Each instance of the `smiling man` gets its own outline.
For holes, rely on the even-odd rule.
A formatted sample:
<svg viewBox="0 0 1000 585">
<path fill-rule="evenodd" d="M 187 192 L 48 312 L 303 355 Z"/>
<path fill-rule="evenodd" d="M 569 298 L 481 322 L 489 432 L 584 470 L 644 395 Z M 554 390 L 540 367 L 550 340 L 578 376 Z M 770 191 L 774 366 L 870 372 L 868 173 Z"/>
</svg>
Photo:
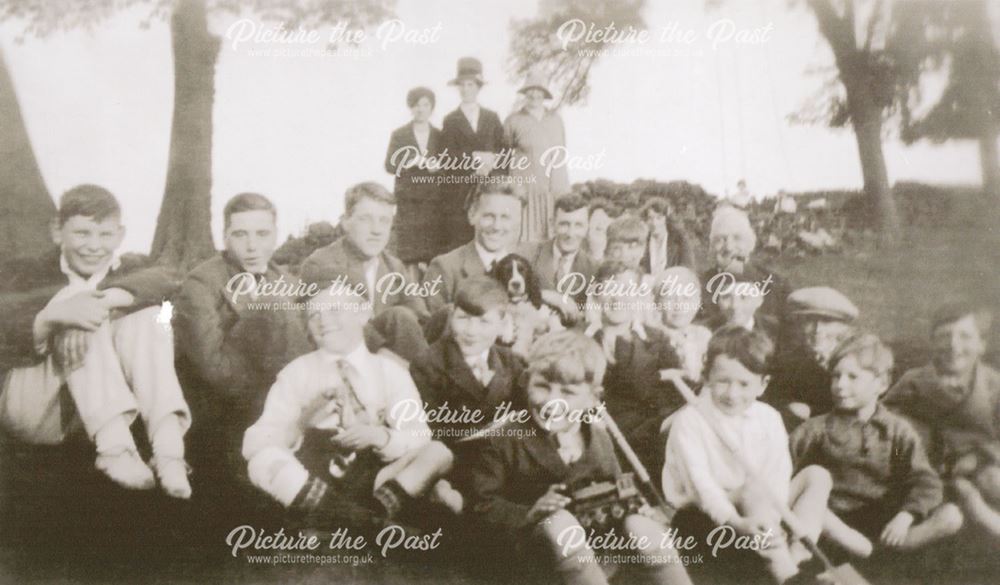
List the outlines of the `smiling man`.
<svg viewBox="0 0 1000 585">
<path fill-rule="evenodd" d="M 489 272 L 495 263 L 510 253 L 519 252 L 516 245 L 519 235 L 524 195 L 515 185 L 505 181 L 484 183 L 470 206 L 467 217 L 474 230 L 473 240 L 432 260 L 424 276 L 424 283 L 433 283 L 440 280 L 440 285 L 435 294 L 427 298 L 428 309 L 433 313 L 452 302 L 458 283 L 470 276 L 480 276 Z"/>
<path fill-rule="evenodd" d="M 127 489 L 150 489 L 158 483 L 167 494 L 183 499 L 190 496 L 183 436 L 190 425 L 191 417 L 174 370 L 173 339 L 168 328 L 159 323 L 160 305 L 176 288 L 177 278 L 169 269 L 146 267 L 143 261 L 118 259 L 116 253 L 125 233 L 118 201 L 108 190 L 94 185 L 79 185 L 63 194 L 51 234 L 58 248 L 40 257 L 13 261 L 0 271 L 0 369 L 5 369 L 0 396 L 0 426 L 13 437 L 31 444 L 59 444 L 70 431 L 74 408 L 97 452 L 96 467 L 114 482 Z M 129 427 L 138 415 L 143 418 L 154 455 L 149 465 L 141 458 Z"/>
<path fill-rule="evenodd" d="M 543 291 L 554 291 L 560 296 L 559 282 L 571 274 L 581 274 L 587 283 L 596 271 L 597 264 L 582 247 L 588 233 L 590 211 L 585 199 L 577 194 L 567 194 L 556 199 L 554 206 L 554 225 L 555 237 L 546 240 L 525 245 L 526 256 L 538 276 L 540 285 Z M 585 292 L 581 291 L 573 299 L 581 306 L 586 300 Z"/>
</svg>

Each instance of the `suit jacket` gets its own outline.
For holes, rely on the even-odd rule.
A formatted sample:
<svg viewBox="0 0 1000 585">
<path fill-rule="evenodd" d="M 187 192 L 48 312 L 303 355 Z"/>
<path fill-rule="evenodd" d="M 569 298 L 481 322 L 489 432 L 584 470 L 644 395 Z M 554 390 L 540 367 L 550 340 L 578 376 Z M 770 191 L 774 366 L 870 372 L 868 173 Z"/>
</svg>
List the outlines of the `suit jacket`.
<svg viewBox="0 0 1000 585">
<path fill-rule="evenodd" d="M 365 260 L 345 236 L 315 251 L 303 261 L 300 271 L 301 279 L 307 283 L 318 283 L 322 289 L 339 276 L 345 276 L 350 284 L 366 283 L 363 265 Z M 402 261 L 385 251 L 378 256 L 378 268 L 376 274 L 376 286 L 382 282 L 382 290 L 375 290 L 374 311 L 376 316 L 389 307 L 402 306 L 409 308 L 422 320 L 429 316 L 424 299 L 418 296 L 405 294 L 405 287 L 397 287 L 399 279 L 408 284 L 407 271 Z M 382 281 L 389 274 L 399 275 Z M 396 288 L 400 290 L 385 294 Z"/>
<path fill-rule="evenodd" d="M 475 430 L 490 425 L 495 419 L 497 407 L 504 402 L 510 403 L 511 410 L 526 408 L 520 377 L 526 366 L 524 360 L 507 348 L 496 345 L 490 348 L 487 361 L 493 376 L 485 387 L 477 380 L 464 358 L 458 346 L 449 335 L 431 345 L 422 357 L 410 363 L 410 373 L 422 398 L 431 409 L 440 407 L 446 403 L 450 412 L 460 411 L 464 408 L 482 413 L 483 424 L 443 423 L 431 424 L 432 429 L 448 428 L 450 432 L 455 429 L 460 429 L 460 434 L 441 437 L 444 442 L 451 443 Z"/>
<path fill-rule="evenodd" d="M 475 248 L 475 244 L 473 240 L 433 259 L 425 272 L 423 282 L 428 285 L 440 277 L 442 282 L 438 288 L 438 294 L 426 298 L 426 305 L 430 313 L 434 314 L 453 301 L 457 285 L 463 280 L 471 276 L 482 276 L 486 274 L 487 270 Z M 523 256 L 526 250 L 524 245 L 519 244 L 511 253 L 517 253 Z"/>
<path fill-rule="evenodd" d="M 544 241 L 528 243 L 523 246 L 524 255 L 528 260 L 538 277 L 540 286 L 544 290 L 557 290 L 555 276 L 557 270 L 554 247 L 556 242 L 553 238 Z M 581 248 L 575 256 L 570 271 L 583 275 L 587 284 L 596 273 L 599 263 L 592 259 L 588 253 Z M 574 296 L 574 300 L 581 305 L 586 302 L 586 291 L 584 290 Z"/>
<path fill-rule="evenodd" d="M 461 109 L 457 108 L 444 117 L 442 129 L 442 143 L 451 158 L 458 160 L 465 154 L 471 157 L 474 151 L 487 151 L 497 153 L 506 147 L 505 135 L 503 126 L 498 116 L 494 111 L 480 107 L 477 128 L 473 129 Z M 455 171 L 456 174 L 471 174 L 473 171 Z M 460 187 L 468 187 L 467 184 Z"/>
<path fill-rule="evenodd" d="M 680 225 L 668 220 L 667 255 L 667 268 L 675 266 L 684 266 L 689 268 L 697 274 L 698 268 L 694 248 L 686 232 Z M 647 240 L 640 266 L 645 273 L 651 273 L 651 262 L 649 250 L 649 239 Z"/>
<path fill-rule="evenodd" d="M 555 436 L 536 426 L 533 419 L 523 423 L 514 423 L 507 427 L 509 432 L 489 438 L 470 469 L 472 489 L 470 495 L 472 513 L 480 517 L 489 528 L 498 529 L 509 539 L 516 542 L 526 536 L 525 531 L 530 529 L 527 514 L 532 505 L 554 484 L 563 483 L 570 485 L 583 481 L 611 478 L 622 472 L 611 438 L 602 427 L 586 424 L 582 425 L 586 442 L 583 456 L 577 461 L 567 466 L 560 457 Z"/>
<path fill-rule="evenodd" d="M 189 402 L 202 422 L 214 421 L 216 416 L 224 415 L 235 423 L 248 425 L 261 409 L 267 392 L 279 371 L 295 358 L 312 350 L 306 330 L 304 311 L 292 309 L 280 311 L 254 309 L 248 306 L 249 298 L 241 297 L 234 301 L 226 286 L 233 276 L 243 272 L 242 268 L 223 252 L 201 263 L 188 274 L 174 300 L 174 325 L 177 369 Z M 286 282 L 295 283 L 296 279 L 272 263 L 265 274 L 267 281 L 283 277 Z M 298 302 L 298 298 L 289 296 L 262 296 L 256 300 L 262 303 Z"/>
<path fill-rule="evenodd" d="M 60 267 L 61 250 L 55 249 L 36 257 L 15 259 L 0 268 L 0 372 L 13 368 L 32 366 L 44 360 L 45 356 L 36 351 L 33 329 L 36 316 L 60 290 L 69 284 L 69 280 Z M 148 261 L 127 255 L 121 258 L 119 263 L 98 285 L 99 289 L 119 288 L 129 291 L 135 298 L 135 303 L 125 311 L 131 312 L 159 304 L 169 297 L 177 288 L 179 277 L 176 271 L 165 267 L 151 265 Z"/>
</svg>

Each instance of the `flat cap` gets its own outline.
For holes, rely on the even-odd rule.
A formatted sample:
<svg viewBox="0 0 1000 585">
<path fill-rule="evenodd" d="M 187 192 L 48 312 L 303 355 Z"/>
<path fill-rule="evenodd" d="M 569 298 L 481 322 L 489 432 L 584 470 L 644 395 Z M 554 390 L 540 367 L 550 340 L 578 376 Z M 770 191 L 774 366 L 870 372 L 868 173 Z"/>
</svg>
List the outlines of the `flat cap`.
<svg viewBox="0 0 1000 585">
<path fill-rule="evenodd" d="M 848 322 L 854 321 L 859 316 L 859 311 L 852 301 L 842 293 L 830 287 L 808 287 L 795 290 L 787 298 L 790 313 L 795 316 L 814 316 Z"/>
</svg>

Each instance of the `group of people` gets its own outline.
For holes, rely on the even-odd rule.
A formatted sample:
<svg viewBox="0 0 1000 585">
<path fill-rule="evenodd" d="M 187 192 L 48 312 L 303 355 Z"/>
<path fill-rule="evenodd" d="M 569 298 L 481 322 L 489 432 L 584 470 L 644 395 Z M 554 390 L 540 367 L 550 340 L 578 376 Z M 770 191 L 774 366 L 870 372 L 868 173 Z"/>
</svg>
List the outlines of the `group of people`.
<svg viewBox="0 0 1000 585">
<path fill-rule="evenodd" d="M 546 101 L 553 98 L 544 79 L 536 74 L 531 74 L 518 92 L 522 97 L 521 104 L 503 122 L 495 112 L 480 105 L 477 98 L 485 82 L 481 61 L 472 57 L 459 59 L 456 77 L 448 83 L 458 88 L 460 105 L 445 116 L 440 130 L 431 124 L 430 118 L 436 105 L 436 96 L 429 88 L 417 87 L 407 93 L 406 102 L 412 113 L 412 121 L 392 132 L 385 160 L 385 170 L 395 176 L 394 190 L 399 206 L 399 219 L 394 226 L 394 242 L 400 258 L 407 263 L 423 263 L 468 241 L 472 235 L 465 217 L 471 196 L 483 181 L 505 178 L 519 185 L 525 193 L 526 202 L 521 214 L 521 238 L 525 241 L 543 240 L 551 236 L 554 197 L 570 192 L 570 185 L 565 160 L 566 135 L 562 119 L 556 111 L 545 107 Z"/>
<path fill-rule="evenodd" d="M 423 520 L 447 516 L 466 529 L 458 543 L 491 543 L 506 553 L 538 560 L 567 583 L 606 583 L 605 556 L 593 540 L 570 538 L 574 533 L 618 533 L 636 553 L 630 566 L 657 584 L 691 582 L 667 529 L 729 526 L 741 535 L 769 538 L 759 553 L 777 583 L 796 579 L 811 556 L 803 536 L 860 558 L 882 551 L 915 549 L 956 534 L 967 520 L 1000 539 L 1000 374 L 984 362 L 986 312 L 971 304 L 947 304 L 932 317 L 932 362 L 892 380 L 893 354 L 884 342 L 854 326 L 860 311 L 846 295 L 830 287 L 795 288 L 755 259 L 756 237 L 745 211 L 721 204 L 710 223 L 707 267 L 698 270 L 694 243 L 672 219 L 671 201 L 656 197 L 610 218 L 609 203 L 569 193 L 555 197 L 541 238 L 524 238 L 531 203 L 515 180 L 480 181 L 467 193 L 463 218 L 471 236 L 417 270 L 388 251 L 396 222 L 409 221 L 403 196 L 372 182 L 355 185 L 344 196 L 341 237 L 291 269 L 273 263 L 278 209 L 255 192 L 236 195 L 224 205 L 224 250 L 184 275 L 117 256 L 125 229 L 117 199 L 103 187 L 83 184 L 62 194 L 53 231 L 56 249 L 46 255 L 7 262 L 0 278 L 0 424 L 6 437 L 28 444 L 57 444 L 79 435 L 94 444 L 96 469 L 127 490 L 161 488 L 168 496 L 202 503 L 208 516 L 242 524 L 257 510 L 302 528 L 325 529 L 347 526 L 367 535 L 394 521 L 420 530 Z M 413 137 L 423 151 L 435 132 L 419 126 L 434 97 L 415 89 Z M 593 513 L 586 493 L 603 482 L 618 487 L 619 499 Z M 149 440 L 151 459 L 142 457 L 131 428 L 138 417 Z M 627 473 L 661 480 L 624 495 Z M 796 515 L 799 533 L 782 530 L 781 507 Z M 481 82 L 471 72 L 462 85 L 472 97 Z M 447 117 L 446 130 L 469 114 L 463 110 Z M 493 116 L 478 110 L 480 129 Z"/>
</svg>

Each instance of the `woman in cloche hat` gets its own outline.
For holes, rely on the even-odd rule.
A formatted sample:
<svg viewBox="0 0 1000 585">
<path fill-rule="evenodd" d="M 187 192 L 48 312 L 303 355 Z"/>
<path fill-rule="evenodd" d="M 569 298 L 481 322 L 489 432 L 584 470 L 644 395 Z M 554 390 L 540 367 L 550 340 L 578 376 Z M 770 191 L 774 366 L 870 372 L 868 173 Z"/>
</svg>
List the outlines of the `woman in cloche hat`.
<svg viewBox="0 0 1000 585">
<path fill-rule="evenodd" d="M 523 210 L 521 236 L 522 241 L 539 241 L 549 239 L 553 234 L 553 203 L 555 198 L 570 191 L 567 169 L 559 160 L 565 161 L 565 132 L 562 119 L 556 112 L 545 107 L 545 101 L 553 98 L 544 78 L 536 73 L 530 75 L 519 92 L 525 99 L 523 107 L 509 116 L 505 123 L 506 140 L 515 151 L 511 171 L 513 180 L 522 184 L 527 196 L 527 202 Z M 548 152 L 546 160 L 541 159 Z M 527 164 L 518 164 L 525 160 Z"/>
<path fill-rule="evenodd" d="M 445 253 L 472 240 L 473 232 L 468 222 L 465 206 L 470 194 L 478 187 L 478 183 L 470 178 L 474 174 L 486 177 L 493 169 L 493 160 L 506 147 L 503 127 L 496 113 L 479 105 L 478 94 L 484 84 L 482 63 L 473 57 L 464 57 L 458 60 L 457 76 L 448 83 L 458 88 L 461 100 L 459 107 L 445 116 L 442 128 L 442 144 L 447 149 L 448 161 L 477 160 L 483 162 L 477 171 L 467 168 L 461 168 L 449 171 L 457 180 L 442 186 L 444 204 L 441 209 L 440 232 L 443 236 L 439 253 Z"/>
</svg>

